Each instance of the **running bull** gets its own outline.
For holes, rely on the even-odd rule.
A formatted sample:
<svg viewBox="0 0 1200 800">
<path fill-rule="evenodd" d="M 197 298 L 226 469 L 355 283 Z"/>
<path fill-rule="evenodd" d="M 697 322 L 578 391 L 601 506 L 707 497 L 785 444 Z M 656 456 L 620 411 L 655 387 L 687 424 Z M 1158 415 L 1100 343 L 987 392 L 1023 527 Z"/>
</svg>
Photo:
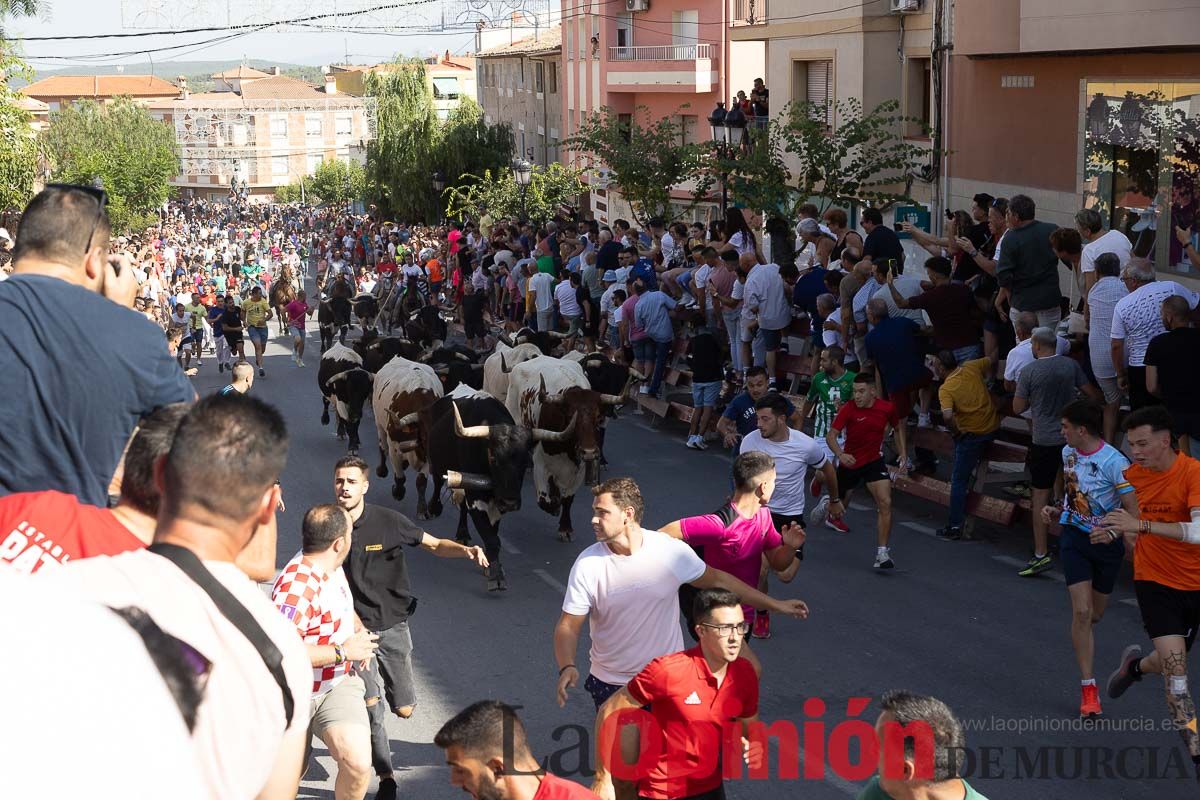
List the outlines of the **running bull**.
<svg viewBox="0 0 1200 800">
<path fill-rule="evenodd" d="M 360 448 L 359 429 L 364 404 L 372 395 L 373 375 L 362 367 L 362 359 L 360 355 L 344 345 L 335 344 L 322 354 L 318 369 L 317 381 L 323 398 L 322 426 L 330 423 L 329 408 L 332 401 L 337 419 L 337 435 L 339 439 L 348 436 L 348 451 L 355 455 Z"/>
<path fill-rule="evenodd" d="M 441 380 L 431 367 L 396 356 L 379 370 L 375 377 L 372 403 L 378 437 L 380 460 L 376 473 L 380 478 L 388 476 L 389 460 L 395 472 L 392 495 L 398 501 L 405 497 L 406 469 L 411 467 L 417 475 L 417 519 L 428 519 L 426 497 L 429 469 L 428 437 L 424 435 L 421 423 L 422 413 L 443 396 Z"/>
</svg>

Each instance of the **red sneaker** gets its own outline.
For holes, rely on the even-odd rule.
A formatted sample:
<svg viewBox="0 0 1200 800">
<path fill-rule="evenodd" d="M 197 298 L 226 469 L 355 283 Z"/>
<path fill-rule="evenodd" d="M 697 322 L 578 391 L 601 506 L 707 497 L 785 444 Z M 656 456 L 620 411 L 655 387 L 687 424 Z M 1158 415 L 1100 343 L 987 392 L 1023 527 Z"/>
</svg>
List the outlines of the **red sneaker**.
<svg viewBox="0 0 1200 800">
<path fill-rule="evenodd" d="M 761 611 L 757 611 L 755 617 L 752 634 L 755 639 L 769 639 L 771 635 L 770 630 L 770 621 L 769 612 Z"/>
<path fill-rule="evenodd" d="M 1098 688 L 1095 684 L 1081 686 L 1081 695 L 1080 716 L 1085 718 L 1090 717 L 1099 717 L 1102 713 L 1098 692 Z"/>
<path fill-rule="evenodd" d="M 829 528 L 843 534 L 849 533 L 850 529 L 847 523 L 842 519 L 836 519 L 832 517 L 827 517 L 824 524 Z"/>
</svg>

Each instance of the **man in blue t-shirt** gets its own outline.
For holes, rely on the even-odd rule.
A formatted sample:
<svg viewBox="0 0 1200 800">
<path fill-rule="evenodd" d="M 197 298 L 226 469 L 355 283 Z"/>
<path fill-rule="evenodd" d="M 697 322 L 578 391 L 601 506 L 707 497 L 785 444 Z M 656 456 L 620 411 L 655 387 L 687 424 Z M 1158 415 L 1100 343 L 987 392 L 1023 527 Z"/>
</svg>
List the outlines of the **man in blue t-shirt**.
<svg viewBox="0 0 1200 800">
<path fill-rule="evenodd" d="M 127 257 L 108 255 L 110 230 L 102 193 L 89 187 L 50 187 L 38 194 L 25 209 L 14 253 L 14 273 L 0 284 L 0 369 L 6 383 L 6 401 L 0 404 L 0 495 L 26 491 L 55 490 L 75 495 L 82 503 L 105 506 L 109 483 L 138 420 L 164 405 L 195 400 L 195 390 L 167 350 L 162 330 L 132 308 L 138 285 Z"/>
<path fill-rule="evenodd" d="M 1041 509 L 1042 518 L 1048 525 L 1057 519 L 1062 524 L 1059 541 L 1060 558 L 1073 610 L 1071 636 L 1081 676 L 1081 717 L 1096 717 L 1102 713 L 1093 670 L 1093 626 L 1102 617 L 1124 561 L 1125 549 L 1122 534 L 1104 527 L 1103 520 L 1107 513 L 1122 508 L 1135 515 L 1139 513 L 1134 488 L 1123 475 L 1130 462 L 1122 453 L 1102 439 L 1103 409 L 1092 400 L 1073 400 L 1060 411 L 1062 430 L 1067 443 L 1062 449 L 1064 494 L 1061 508 L 1048 505 Z"/>
<path fill-rule="evenodd" d="M 736 448 L 744 436 L 757 429 L 757 419 L 755 404 L 769 392 L 768 374 L 764 367 L 758 366 L 750 369 L 746 376 L 745 390 L 739 393 L 727 406 L 717 424 L 717 431 L 722 437 L 726 447 Z M 786 397 L 789 427 L 800 430 L 802 426 L 802 419 L 798 409 Z"/>
</svg>

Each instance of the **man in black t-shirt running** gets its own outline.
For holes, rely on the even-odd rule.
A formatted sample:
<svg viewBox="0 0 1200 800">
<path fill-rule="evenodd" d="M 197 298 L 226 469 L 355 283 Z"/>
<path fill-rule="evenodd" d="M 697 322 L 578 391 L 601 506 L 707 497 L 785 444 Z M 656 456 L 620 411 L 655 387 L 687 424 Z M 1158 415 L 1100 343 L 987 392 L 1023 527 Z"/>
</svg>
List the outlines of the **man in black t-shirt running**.
<svg viewBox="0 0 1200 800">
<path fill-rule="evenodd" d="M 352 548 L 343 566 L 353 596 L 355 611 L 364 627 L 379 635 L 375 661 L 363 675 L 367 685 L 367 703 L 371 726 L 372 763 L 381 783 L 376 798 L 395 798 L 396 790 L 391 761 L 390 745 L 385 726 L 386 713 L 379 699 L 386 697 L 388 706 L 403 719 L 412 715 L 416 702 L 411 656 L 413 647 L 407 621 L 418 605 L 409 583 L 404 547 L 419 547 L 440 557 L 470 559 L 483 569 L 489 565 L 481 547 L 469 547 L 430 535 L 400 513 L 364 501 L 368 488 L 368 464 L 357 456 L 345 456 L 334 466 L 334 490 L 337 504 L 348 512 L 353 522 Z"/>
</svg>

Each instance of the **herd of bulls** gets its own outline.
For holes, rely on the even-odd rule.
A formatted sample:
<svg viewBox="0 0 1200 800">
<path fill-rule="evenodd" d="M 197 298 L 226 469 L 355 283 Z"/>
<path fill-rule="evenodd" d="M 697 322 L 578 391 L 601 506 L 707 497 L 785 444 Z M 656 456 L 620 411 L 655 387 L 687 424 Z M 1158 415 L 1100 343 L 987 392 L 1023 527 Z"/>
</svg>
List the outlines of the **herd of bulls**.
<svg viewBox="0 0 1200 800">
<path fill-rule="evenodd" d="M 322 355 L 317 377 L 324 404 L 321 422 L 328 425 L 330 404 L 335 410 L 339 437 L 346 435 L 351 453 L 360 448 L 359 427 L 368 398 L 376 427 L 380 457 L 376 475 L 384 477 L 392 470 L 394 499 L 404 500 L 407 470 L 416 473 L 417 516 L 420 520 L 441 515 L 443 486 L 460 509 L 457 540 L 469 543 L 468 516 L 481 540 L 491 565 L 486 574 L 490 591 L 508 588 L 500 558 L 499 524 L 503 514 L 519 509 L 526 472 L 532 467 L 538 506 L 559 519 L 559 538 L 568 542 L 572 537 L 571 507 L 579 487 L 598 481 L 606 422 L 628 398 L 632 383 L 644 377 L 600 353 L 571 352 L 555 358 L 561 334 L 523 329 L 510 336 L 503 333 L 487 359 L 463 345 L 445 344 L 444 336 L 423 342 L 396 336 L 380 336 L 370 329 L 350 346 L 331 342 Z M 426 498 L 431 477 L 433 494 Z"/>
</svg>

